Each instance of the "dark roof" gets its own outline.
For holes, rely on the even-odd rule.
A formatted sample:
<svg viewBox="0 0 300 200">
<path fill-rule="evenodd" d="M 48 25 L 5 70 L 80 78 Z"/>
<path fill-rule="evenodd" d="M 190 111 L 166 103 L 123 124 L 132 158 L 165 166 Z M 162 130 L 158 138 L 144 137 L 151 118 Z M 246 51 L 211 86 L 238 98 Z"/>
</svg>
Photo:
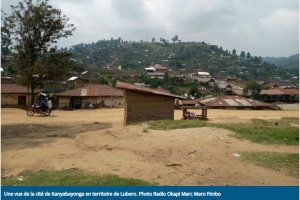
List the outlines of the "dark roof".
<svg viewBox="0 0 300 200">
<path fill-rule="evenodd" d="M 27 86 L 20 85 L 16 84 L 1 84 L 1 93 L 4 94 L 10 93 L 17 94 L 26 94 L 28 93 L 28 90 Z M 35 89 L 34 91 L 35 95 L 37 93 L 39 93 L 43 91 L 40 89 Z M 30 93 L 32 91 L 30 90 L 29 90 Z"/>
<path fill-rule="evenodd" d="M 122 90 L 120 90 L 108 85 L 88 85 L 83 87 L 71 90 L 64 92 L 58 94 L 58 96 L 72 96 L 76 97 L 83 96 L 93 97 L 106 96 L 124 96 L 124 94 Z"/>
<path fill-rule="evenodd" d="M 131 90 L 143 93 L 150 93 L 160 95 L 172 97 L 176 98 L 185 99 L 185 97 L 179 96 L 159 90 L 135 85 L 119 81 L 117 81 L 116 86 L 118 88 L 127 90 Z"/>
</svg>

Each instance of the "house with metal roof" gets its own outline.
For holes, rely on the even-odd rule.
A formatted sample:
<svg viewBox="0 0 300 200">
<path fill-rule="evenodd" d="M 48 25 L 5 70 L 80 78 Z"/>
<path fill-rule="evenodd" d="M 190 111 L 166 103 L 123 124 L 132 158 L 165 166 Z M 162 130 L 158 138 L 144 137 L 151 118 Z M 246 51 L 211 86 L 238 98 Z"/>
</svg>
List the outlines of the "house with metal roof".
<svg viewBox="0 0 300 200">
<path fill-rule="evenodd" d="M 279 109 L 276 105 L 272 105 L 267 103 L 239 96 L 231 95 L 224 95 L 226 96 L 215 97 L 203 98 L 199 100 L 199 104 L 202 106 L 207 106 L 208 108 L 227 109 L 237 109 L 246 110 L 244 109 L 250 110 L 275 109 Z"/>
<path fill-rule="evenodd" d="M 124 105 L 124 94 L 122 90 L 120 90 L 108 85 L 102 85 L 98 84 L 100 85 L 89 85 L 75 89 L 63 92 L 56 94 L 56 98 L 58 102 L 57 104 L 59 108 L 71 109 L 78 108 L 87 108 L 89 104 L 92 104 L 94 108 L 109 107 L 113 108 L 114 107 L 123 107 Z"/>
<path fill-rule="evenodd" d="M 83 84 L 88 84 L 89 82 L 89 81 L 80 77 L 74 76 L 70 78 L 67 80 L 67 86 L 70 87 L 79 87 L 85 85 Z"/>
<path fill-rule="evenodd" d="M 275 88 L 273 89 L 265 90 L 261 90 L 260 94 L 264 102 L 265 101 L 272 102 L 276 101 L 289 102 L 298 102 L 299 100 L 299 90 L 294 88 Z"/>
<path fill-rule="evenodd" d="M 30 97 L 31 91 L 31 90 L 28 91 L 28 88 L 26 86 L 15 84 L 1 84 L 1 106 L 8 106 L 6 107 L 14 106 L 12 107 L 18 106 L 22 106 L 29 105 L 30 103 L 31 95 Z M 43 90 L 40 89 L 35 89 L 34 92 L 34 98 L 35 102 L 37 102 L 38 94 L 39 93 Z M 29 91 L 29 95 L 28 93 Z"/>
<path fill-rule="evenodd" d="M 117 81 L 116 86 L 120 89 L 124 90 L 125 104 L 124 123 L 125 127 L 126 125 L 138 122 L 145 122 L 151 120 L 160 120 L 169 119 L 174 120 L 174 105 L 175 99 L 185 99 L 185 97 L 175 95 L 167 91 L 161 89 L 153 89 L 146 87 L 139 86 L 119 81 Z"/>
</svg>

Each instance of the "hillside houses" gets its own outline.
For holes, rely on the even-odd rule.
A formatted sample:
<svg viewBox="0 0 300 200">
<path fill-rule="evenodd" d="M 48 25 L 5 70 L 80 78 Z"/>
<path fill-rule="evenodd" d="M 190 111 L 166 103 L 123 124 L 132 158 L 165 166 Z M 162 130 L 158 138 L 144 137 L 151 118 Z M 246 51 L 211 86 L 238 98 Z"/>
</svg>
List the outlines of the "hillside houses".
<svg viewBox="0 0 300 200">
<path fill-rule="evenodd" d="M 156 66 L 152 66 L 145 68 L 144 67 L 145 73 L 146 71 L 148 75 L 152 78 L 156 78 L 163 79 L 163 78 L 165 74 L 168 70 L 168 68 L 158 64 L 154 65 Z"/>
</svg>

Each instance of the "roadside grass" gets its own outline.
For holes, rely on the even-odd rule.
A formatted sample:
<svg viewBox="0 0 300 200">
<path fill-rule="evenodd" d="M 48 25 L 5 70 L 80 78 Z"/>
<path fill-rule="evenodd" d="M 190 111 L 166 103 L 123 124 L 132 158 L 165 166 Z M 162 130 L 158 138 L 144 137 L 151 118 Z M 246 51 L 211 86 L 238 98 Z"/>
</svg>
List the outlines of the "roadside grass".
<svg viewBox="0 0 300 200">
<path fill-rule="evenodd" d="M 274 122 L 264 120 L 260 119 L 252 119 L 252 124 L 210 124 L 214 127 L 227 129 L 232 131 L 238 134 L 234 137 L 240 138 L 244 138 L 256 143 L 265 144 L 276 144 L 295 145 L 299 145 L 299 127 L 292 127 L 289 123 L 296 123 L 296 119 L 293 118 L 284 118 L 275 122 L 279 125 L 274 125 Z M 297 120 L 297 124 L 299 123 Z"/>
<path fill-rule="evenodd" d="M 204 127 L 208 125 L 202 120 L 195 119 L 193 120 L 163 120 L 151 121 L 147 122 L 149 129 L 156 130 L 162 130 L 179 129 L 193 128 L 200 127 Z"/>
<path fill-rule="evenodd" d="M 260 119 L 252 119 L 252 123 L 248 124 L 242 123 L 237 123 L 219 124 L 209 123 L 203 120 L 170 120 L 148 121 L 149 129 L 158 130 L 181 129 L 189 128 L 202 127 L 206 126 L 226 129 L 232 131 L 236 133 L 235 137 L 240 138 L 244 138 L 256 143 L 265 144 L 274 144 L 295 145 L 299 145 L 299 127 L 294 127 L 289 123 L 295 124 L 299 124 L 299 118 L 283 118 L 275 122 L 279 125 L 274 125 L 274 122 Z"/>
<path fill-rule="evenodd" d="M 2 178 L 1 185 L 8 186 L 16 185 L 21 186 L 149 186 L 154 184 L 142 180 L 129 178 L 121 178 L 116 175 L 112 175 L 110 174 L 101 176 L 94 174 L 90 174 L 77 169 L 72 168 L 72 169 L 49 171 L 45 171 L 35 172 L 27 171 L 20 174 L 16 176 L 8 178 Z"/>
<path fill-rule="evenodd" d="M 269 168 L 276 170 L 286 170 L 288 174 L 294 176 L 298 178 L 299 176 L 299 154 L 297 153 L 288 153 L 268 152 L 240 152 L 241 156 L 240 158 L 245 161 L 249 161 L 254 163 L 257 165 Z"/>
</svg>

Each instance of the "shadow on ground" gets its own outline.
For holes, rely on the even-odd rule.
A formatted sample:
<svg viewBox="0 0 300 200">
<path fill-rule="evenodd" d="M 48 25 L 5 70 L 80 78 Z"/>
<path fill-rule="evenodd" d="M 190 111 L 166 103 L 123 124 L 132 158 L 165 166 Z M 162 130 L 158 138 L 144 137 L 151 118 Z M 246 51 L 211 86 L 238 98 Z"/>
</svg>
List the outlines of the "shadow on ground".
<svg viewBox="0 0 300 200">
<path fill-rule="evenodd" d="M 54 141 L 58 138 L 66 138 L 75 139 L 78 134 L 83 133 L 89 131 L 95 131 L 108 129 L 112 127 L 110 123 L 92 123 L 90 124 L 84 124 L 77 126 L 52 126 L 40 124 L 27 124 L 5 125 L 1 125 L 1 134 L 2 142 L 1 140 L 2 147 L 2 151 L 12 150 L 13 149 L 17 149 L 32 148 L 33 145 L 38 146 L 42 145 L 46 143 L 50 143 Z"/>
</svg>

